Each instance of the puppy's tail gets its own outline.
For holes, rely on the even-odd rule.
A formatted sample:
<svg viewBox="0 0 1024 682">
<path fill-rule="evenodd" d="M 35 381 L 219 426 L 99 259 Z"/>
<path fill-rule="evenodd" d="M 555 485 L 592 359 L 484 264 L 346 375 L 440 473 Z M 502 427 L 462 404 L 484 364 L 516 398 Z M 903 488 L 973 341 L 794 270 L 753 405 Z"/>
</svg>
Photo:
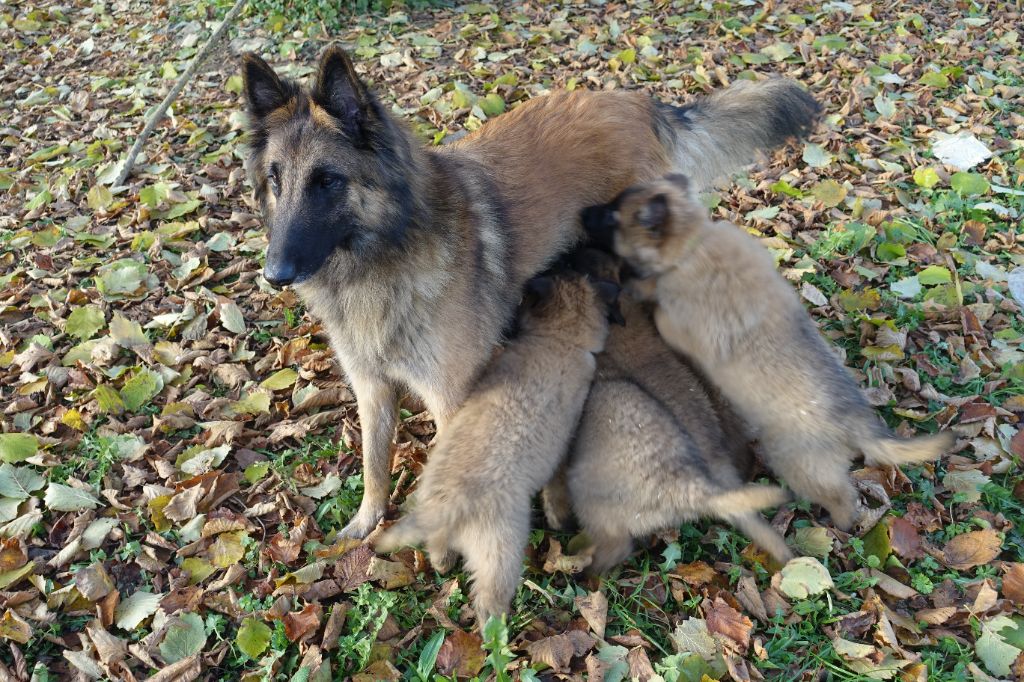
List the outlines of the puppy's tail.
<svg viewBox="0 0 1024 682">
<path fill-rule="evenodd" d="M 952 447 L 955 441 L 955 435 L 951 432 L 945 431 L 936 434 L 905 439 L 897 438 L 887 434 L 881 437 L 875 437 L 860 445 L 868 465 L 897 465 L 930 461 L 938 458 Z"/>
<path fill-rule="evenodd" d="M 774 78 L 757 82 L 741 81 L 681 107 L 659 103 L 656 112 L 656 131 L 665 131 L 666 145 L 672 151 L 675 170 L 689 174 L 697 190 L 707 189 L 717 179 L 752 163 L 762 154 L 781 146 L 791 138 L 803 138 L 813 130 L 822 109 L 815 99 L 793 81 L 781 78 Z"/>
<path fill-rule="evenodd" d="M 784 489 L 774 486 L 749 485 L 713 497 L 709 502 L 713 514 L 736 527 L 755 543 L 766 551 L 780 564 L 788 562 L 793 556 L 782 535 L 761 517 L 759 509 L 776 506 L 786 502 L 790 498 Z"/>
</svg>

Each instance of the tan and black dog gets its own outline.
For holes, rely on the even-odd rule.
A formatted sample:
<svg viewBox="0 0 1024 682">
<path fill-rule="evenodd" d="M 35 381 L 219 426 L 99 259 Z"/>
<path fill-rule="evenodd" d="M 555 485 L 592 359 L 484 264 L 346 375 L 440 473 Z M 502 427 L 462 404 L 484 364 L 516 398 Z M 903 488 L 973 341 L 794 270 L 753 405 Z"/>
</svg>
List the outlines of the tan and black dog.
<svg viewBox="0 0 1024 682">
<path fill-rule="evenodd" d="M 853 377 L 821 336 L 790 283 L 778 272 L 770 253 L 738 226 L 713 220 L 692 195 L 692 184 L 682 175 L 670 175 L 663 179 L 628 189 L 608 210 L 616 250 L 645 280 L 628 290 L 647 293 L 657 305 L 654 318 L 659 333 L 674 350 L 689 358 L 722 393 L 759 440 L 766 464 L 798 494 L 829 509 L 834 525 L 848 531 L 858 519 L 859 499 L 848 472 L 851 461 L 862 454 L 868 464 L 896 465 L 936 459 L 953 444 L 954 436 L 948 432 L 902 440 L 893 436 L 870 407 Z"/>
<path fill-rule="evenodd" d="M 607 334 L 607 306 L 618 293 L 618 287 L 608 283 L 593 285 L 579 275 L 551 279 L 549 292 L 533 305 L 523 304 L 518 335 L 485 370 L 459 410 L 450 418 L 430 455 L 412 498 L 412 511 L 383 533 L 374 546 L 384 552 L 406 545 L 424 543 L 437 569 L 446 571 L 456 553 L 462 556 L 471 576 L 473 602 L 481 628 L 490 617 L 507 612 L 518 584 L 530 528 L 532 500 L 562 463 L 580 417 L 595 371 L 595 354 L 601 351 Z"/>
<path fill-rule="evenodd" d="M 324 51 L 314 83 L 308 89 L 281 78 L 257 55 L 245 55 L 243 71 L 253 144 L 247 170 L 263 209 L 270 240 L 263 275 L 274 285 L 292 285 L 323 324 L 356 396 L 363 435 L 364 497 L 359 511 L 342 532 L 353 537 L 366 537 L 386 512 L 399 391 L 410 390 L 422 399 L 441 428 L 460 405 L 512 317 L 524 283 L 581 238 L 579 211 L 586 206 L 606 202 L 632 183 L 679 169 L 706 184 L 813 128 L 820 107 L 794 82 L 778 79 L 739 83 L 682 107 L 670 106 L 636 91 L 558 92 L 528 101 L 451 145 L 430 150 L 390 114 L 360 79 L 344 50 L 334 46 Z"/>
</svg>

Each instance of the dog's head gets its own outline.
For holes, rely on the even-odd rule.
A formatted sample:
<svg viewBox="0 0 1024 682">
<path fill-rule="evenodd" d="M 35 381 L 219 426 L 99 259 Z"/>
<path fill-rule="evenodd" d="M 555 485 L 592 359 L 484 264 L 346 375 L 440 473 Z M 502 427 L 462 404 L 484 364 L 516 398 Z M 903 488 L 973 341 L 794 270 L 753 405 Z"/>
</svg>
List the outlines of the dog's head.
<svg viewBox="0 0 1024 682">
<path fill-rule="evenodd" d="M 541 331 L 546 335 L 558 337 L 568 345 L 582 347 L 597 353 L 603 348 L 612 308 L 616 309 L 620 288 L 618 284 L 605 280 L 596 280 L 567 269 L 559 269 L 535 277 L 526 284 L 520 323 L 522 330 Z"/>
<path fill-rule="evenodd" d="M 588 209 L 583 214 L 584 226 L 595 243 L 611 243 L 615 251 L 643 274 L 648 268 L 656 263 L 663 244 L 669 237 L 686 235 L 705 223 L 706 217 L 700 204 L 693 198 L 690 183 L 682 174 L 671 174 L 653 182 L 632 186 L 609 204 Z"/>
<path fill-rule="evenodd" d="M 332 258 L 351 258 L 360 263 L 377 259 L 403 246 L 408 235 L 410 218 L 415 209 L 410 166 L 410 142 L 357 75 L 348 54 L 334 45 L 324 51 L 312 87 L 305 88 L 278 76 L 268 64 L 251 52 L 243 57 L 244 89 L 252 137 L 248 171 L 263 210 L 270 240 L 263 275 L 274 285 L 298 284 L 311 278 Z"/>
</svg>

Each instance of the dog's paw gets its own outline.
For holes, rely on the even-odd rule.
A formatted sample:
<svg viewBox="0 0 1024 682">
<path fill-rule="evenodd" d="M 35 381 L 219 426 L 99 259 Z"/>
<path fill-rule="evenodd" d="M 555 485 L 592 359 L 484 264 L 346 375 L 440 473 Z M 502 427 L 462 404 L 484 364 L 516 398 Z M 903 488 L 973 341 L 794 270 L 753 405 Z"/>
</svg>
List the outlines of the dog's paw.
<svg viewBox="0 0 1024 682">
<path fill-rule="evenodd" d="M 385 515 L 385 508 L 376 509 L 365 505 L 361 506 L 356 514 L 344 528 L 340 532 L 341 537 L 356 539 L 364 539 L 376 528 Z"/>
</svg>

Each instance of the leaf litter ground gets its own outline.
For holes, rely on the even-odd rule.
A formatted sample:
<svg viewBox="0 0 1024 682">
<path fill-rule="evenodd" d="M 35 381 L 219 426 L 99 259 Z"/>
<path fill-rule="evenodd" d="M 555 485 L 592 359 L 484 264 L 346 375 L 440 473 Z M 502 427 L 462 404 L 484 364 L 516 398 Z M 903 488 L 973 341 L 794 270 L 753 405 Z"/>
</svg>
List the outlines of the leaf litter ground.
<svg viewBox="0 0 1024 682">
<path fill-rule="evenodd" d="M 0 420 L 0 674 L 12 679 L 331 679 L 519 678 L 590 679 L 1008 679 L 1024 675 L 1023 433 L 1024 393 L 1022 240 L 1018 226 L 1023 211 L 1021 12 L 1011 4 L 656 2 L 391 7 L 378 13 L 342 15 L 331 4 L 256 2 L 159 126 L 127 188 L 110 187 L 117 164 L 154 105 L 227 10 L 227 4 L 118 2 L 0 4 L 0 151 Z M 437 576 L 412 549 L 385 558 L 335 536 L 360 499 L 359 428 L 352 396 L 334 367 L 323 333 L 291 292 L 271 289 L 258 274 L 265 243 L 244 174 L 237 52 L 255 48 L 297 77 L 308 75 L 328 36 L 348 44 L 384 101 L 431 143 L 440 143 L 551 87 L 637 87 L 674 103 L 753 74 L 782 73 L 802 81 L 826 107 L 825 121 L 808 143 L 779 153 L 708 197 L 711 210 L 760 234 L 890 425 L 903 434 L 948 427 L 959 434 L 957 450 L 939 463 L 899 472 L 860 468 L 854 475 L 877 507 L 877 523 L 859 538 L 822 525 L 818 511 L 800 503 L 778 511 L 773 522 L 806 557 L 773 576 L 743 537 L 718 524 L 697 524 L 653 538 L 621 570 L 599 583 L 574 580 L 574 539 L 539 529 L 532 534 L 524 583 L 511 622 L 476 635 L 469 626 L 465 575 Z M 433 426 L 414 401 L 406 401 L 399 437 L 394 502 L 402 501 L 423 462 Z"/>
</svg>

